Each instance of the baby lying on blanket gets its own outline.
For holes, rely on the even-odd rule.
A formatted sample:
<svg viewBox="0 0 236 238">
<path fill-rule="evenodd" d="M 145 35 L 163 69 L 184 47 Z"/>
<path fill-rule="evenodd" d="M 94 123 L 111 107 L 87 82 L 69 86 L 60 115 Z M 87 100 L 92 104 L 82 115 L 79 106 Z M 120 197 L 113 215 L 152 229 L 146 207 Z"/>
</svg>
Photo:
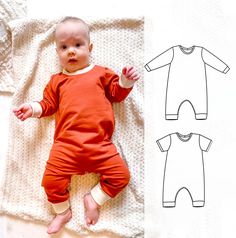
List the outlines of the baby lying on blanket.
<svg viewBox="0 0 236 238">
<path fill-rule="evenodd" d="M 82 175 L 88 172 L 100 174 L 100 181 L 89 193 L 84 195 L 85 221 L 87 226 L 96 224 L 99 217 L 99 209 L 101 205 L 109 199 L 114 197 L 126 187 L 130 178 L 130 174 L 127 166 L 120 156 L 111 140 L 114 129 L 114 117 L 111 102 L 119 102 L 125 99 L 131 91 L 134 84 L 140 77 L 135 68 L 131 66 L 123 67 L 121 78 L 108 68 L 96 65 L 90 64 L 90 55 L 93 46 L 90 40 L 89 28 L 83 20 L 73 17 L 67 17 L 57 25 L 55 33 L 56 48 L 63 71 L 52 76 L 44 90 L 43 98 L 40 102 L 25 103 L 12 110 L 17 118 L 23 121 L 30 117 L 45 117 L 56 113 L 56 125 L 55 129 L 54 140 L 46 166 L 42 182 L 44 188 L 49 202 L 51 203 L 56 215 L 51 222 L 47 231 L 49 234 L 56 233 L 72 218 L 72 212 L 70 206 L 68 189 L 72 175 Z"/>
</svg>

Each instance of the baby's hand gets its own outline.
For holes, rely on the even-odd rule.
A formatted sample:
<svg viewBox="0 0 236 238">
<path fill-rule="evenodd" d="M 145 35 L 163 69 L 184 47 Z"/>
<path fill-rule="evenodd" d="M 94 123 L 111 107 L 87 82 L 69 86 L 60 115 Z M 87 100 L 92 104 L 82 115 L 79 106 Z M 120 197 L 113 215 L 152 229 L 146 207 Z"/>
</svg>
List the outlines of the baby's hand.
<svg viewBox="0 0 236 238">
<path fill-rule="evenodd" d="M 122 73 L 126 78 L 126 79 L 134 81 L 136 81 L 140 79 L 140 76 L 136 69 L 132 66 L 127 66 L 123 68 Z"/>
<path fill-rule="evenodd" d="M 140 76 L 136 69 L 132 66 L 127 66 L 122 69 L 122 73 L 119 83 L 121 86 L 121 87 L 125 88 L 129 88 L 133 87 L 136 81 L 140 79 Z"/>
<path fill-rule="evenodd" d="M 26 104 L 28 103 L 24 104 L 23 104 L 18 107 L 13 109 L 13 113 L 14 113 L 16 117 L 22 121 L 23 121 L 32 116 L 33 112 L 33 110 L 31 106 L 29 105 L 31 104 Z"/>
</svg>

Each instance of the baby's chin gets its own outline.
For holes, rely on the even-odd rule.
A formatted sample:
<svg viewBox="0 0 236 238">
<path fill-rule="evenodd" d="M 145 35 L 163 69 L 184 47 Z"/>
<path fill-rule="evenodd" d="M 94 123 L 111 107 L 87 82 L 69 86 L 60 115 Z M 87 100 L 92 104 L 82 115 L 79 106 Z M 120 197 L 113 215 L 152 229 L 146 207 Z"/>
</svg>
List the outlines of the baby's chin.
<svg viewBox="0 0 236 238">
<path fill-rule="evenodd" d="M 81 70 L 85 67 L 66 67 L 65 70 L 70 73 L 77 72 L 75 71 Z"/>
<path fill-rule="evenodd" d="M 89 64 L 83 65 L 76 64 L 79 62 L 75 60 L 70 60 L 70 61 L 66 66 L 64 69 L 68 72 L 71 73 L 75 72 L 79 70 L 81 70 L 89 66 Z"/>
</svg>

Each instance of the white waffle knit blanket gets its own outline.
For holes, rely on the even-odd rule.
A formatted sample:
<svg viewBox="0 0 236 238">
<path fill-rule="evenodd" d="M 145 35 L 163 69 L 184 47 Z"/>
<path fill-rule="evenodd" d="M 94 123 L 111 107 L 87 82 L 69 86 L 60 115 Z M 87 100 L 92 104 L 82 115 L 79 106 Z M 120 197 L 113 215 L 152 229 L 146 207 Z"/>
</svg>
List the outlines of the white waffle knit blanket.
<svg viewBox="0 0 236 238">
<path fill-rule="evenodd" d="M 8 22 L 15 19 L 21 18 L 26 16 L 26 0 L 0 0 L 0 91 L 7 92 L 13 92 L 14 88 L 14 85 L 12 71 L 11 46 L 11 35 L 7 25 Z"/>
<path fill-rule="evenodd" d="M 142 76 L 125 102 L 113 105 L 116 121 L 116 129 L 113 139 L 123 159 L 127 161 L 132 177 L 130 183 L 126 189 L 114 199 L 110 200 L 102 207 L 99 222 L 88 230 L 84 226 L 83 195 L 91 189 L 98 181 L 98 177 L 92 173 L 82 176 L 73 176 L 70 193 L 73 218 L 66 226 L 67 228 L 80 233 L 86 233 L 90 231 L 108 231 L 126 237 L 143 237 L 144 203 L 144 165 L 143 132 L 143 78 Z M 41 180 L 52 143 L 54 131 L 54 118 L 32 119 L 21 122 L 11 115 L 10 120 L 10 135 L 4 182 L 1 186 L 0 195 L 0 212 L 18 216 L 22 218 L 49 222 L 53 215 L 42 187 Z M 53 33 L 58 19 L 54 21 L 50 20 L 21 19 L 10 22 L 9 26 L 11 30 L 12 38 L 13 81 L 9 83 L 14 91 L 12 107 L 22 103 L 41 99 L 43 90 L 51 74 L 58 72 L 60 68 L 53 41 Z M 126 65 L 134 65 L 143 77 L 143 56 L 144 51 L 143 36 L 143 28 L 144 22 L 143 18 L 127 19 L 84 19 L 91 27 L 91 39 L 94 45 L 91 62 L 108 67 L 120 74 L 122 67 Z M 6 88 L 8 82 L 4 81 Z M 1 77 L 0 82 L 4 82 Z"/>
</svg>

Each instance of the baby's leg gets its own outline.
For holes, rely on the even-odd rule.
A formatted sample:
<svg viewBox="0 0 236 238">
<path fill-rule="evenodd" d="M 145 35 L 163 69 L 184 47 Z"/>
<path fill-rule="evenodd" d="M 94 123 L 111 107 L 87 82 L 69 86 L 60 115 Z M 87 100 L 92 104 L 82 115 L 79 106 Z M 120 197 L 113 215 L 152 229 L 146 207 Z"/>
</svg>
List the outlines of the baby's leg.
<svg viewBox="0 0 236 238">
<path fill-rule="evenodd" d="M 85 222 L 87 226 L 94 225 L 97 223 L 99 216 L 99 211 L 100 205 L 97 204 L 93 198 L 91 194 L 92 193 L 86 193 L 84 197 L 84 202 L 85 218 Z"/>
<path fill-rule="evenodd" d="M 53 234 L 59 232 L 64 225 L 71 219 L 72 215 L 71 209 L 70 208 L 68 209 L 62 213 L 60 214 L 56 214 L 56 215 L 51 222 L 48 227 L 47 232 L 49 234 Z"/>
<path fill-rule="evenodd" d="M 125 162 L 121 159 L 119 155 L 115 156 L 102 161 L 93 171 L 97 173 L 101 174 L 100 179 L 100 183 L 93 188 L 90 193 L 84 196 L 84 202 L 86 222 L 87 225 L 94 225 L 98 221 L 99 215 L 99 208 L 108 200 L 114 197 L 119 193 L 126 187 L 128 183 L 130 178 L 130 174 L 127 166 Z"/>
<path fill-rule="evenodd" d="M 61 230 L 62 227 L 71 219 L 72 213 L 70 208 L 68 187 L 70 182 L 70 175 L 63 175 L 57 174 L 50 168 L 46 168 L 43 179 L 42 184 L 44 188 L 48 198 L 48 200 L 51 204 L 56 214 L 56 215 L 51 222 L 48 227 L 47 233 L 52 234 L 56 233 Z"/>
</svg>

